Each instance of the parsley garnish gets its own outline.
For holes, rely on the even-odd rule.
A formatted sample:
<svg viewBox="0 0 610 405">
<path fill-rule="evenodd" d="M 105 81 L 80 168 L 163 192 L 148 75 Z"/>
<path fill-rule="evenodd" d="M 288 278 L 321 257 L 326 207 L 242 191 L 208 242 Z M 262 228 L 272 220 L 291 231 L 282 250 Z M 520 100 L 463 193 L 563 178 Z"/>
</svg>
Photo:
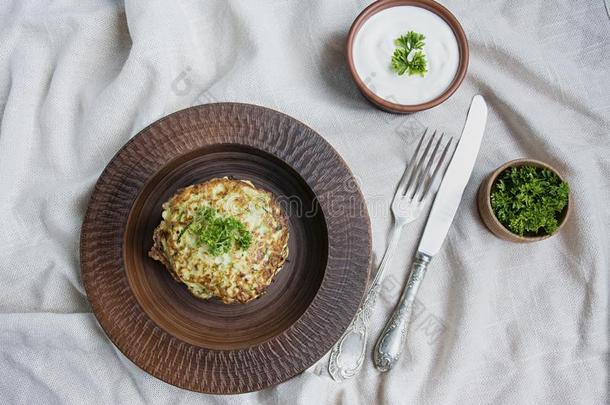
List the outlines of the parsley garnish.
<svg viewBox="0 0 610 405">
<path fill-rule="evenodd" d="M 196 237 L 196 244 L 199 246 L 205 245 L 210 255 L 217 256 L 229 252 L 234 245 L 239 249 L 247 250 L 251 243 L 251 234 L 242 222 L 232 217 L 223 217 L 218 214 L 216 210 L 210 207 L 204 206 L 198 210 L 195 216 L 189 225 L 183 230 L 178 239 L 188 230 L 191 233 Z"/>
<path fill-rule="evenodd" d="M 520 236 L 528 235 L 553 234 L 559 225 L 558 218 L 568 202 L 569 188 L 567 183 L 562 181 L 556 174 L 549 170 L 527 166 L 509 168 L 499 176 L 492 189 L 491 196 L 491 205 L 496 217 L 507 229 Z"/>
<path fill-rule="evenodd" d="M 427 73 L 427 62 L 424 54 L 422 50 L 424 45 L 425 35 L 411 31 L 409 31 L 406 35 L 401 36 L 394 41 L 396 48 L 392 56 L 391 64 L 392 68 L 398 75 L 402 75 L 406 73 L 410 76 L 418 74 L 422 77 Z"/>
</svg>

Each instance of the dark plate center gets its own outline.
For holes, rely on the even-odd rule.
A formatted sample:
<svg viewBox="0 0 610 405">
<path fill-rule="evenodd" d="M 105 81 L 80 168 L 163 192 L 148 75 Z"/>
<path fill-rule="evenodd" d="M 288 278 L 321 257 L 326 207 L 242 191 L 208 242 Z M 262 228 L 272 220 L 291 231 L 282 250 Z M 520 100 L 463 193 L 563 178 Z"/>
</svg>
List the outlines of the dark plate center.
<svg viewBox="0 0 610 405">
<path fill-rule="evenodd" d="M 317 293 L 323 279 L 328 255 L 327 227 L 322 213 L 312 191 L 304 180 L 288 165 L 271 155 L 255 148 L 234 144 L 220 144 L 196 150 L 171 161 L 148 182 L 136 200 L 130 214 L 125 234 L 123 250 L 126 270 L 130 285 L 141 307 L 158 326 L 181 340 L 203 347 L 214 349 L 236 349 L 250 347 L 265 341 L 281 333 L 292 325 L 306 310 Z M 176 282 L 162 265 L 148 257 L 154 228 L 161 222 L 162 205 L 180 188 L 215 178 L 224 176 L 252 181 L 255 186 L 272 192 L 279 201 L 289 218 L 289 259 L 262 297 L 247 304 L 225 304 L 216 300 L 202 300 L 192 296 L 184 285 Z"/>
</svg>

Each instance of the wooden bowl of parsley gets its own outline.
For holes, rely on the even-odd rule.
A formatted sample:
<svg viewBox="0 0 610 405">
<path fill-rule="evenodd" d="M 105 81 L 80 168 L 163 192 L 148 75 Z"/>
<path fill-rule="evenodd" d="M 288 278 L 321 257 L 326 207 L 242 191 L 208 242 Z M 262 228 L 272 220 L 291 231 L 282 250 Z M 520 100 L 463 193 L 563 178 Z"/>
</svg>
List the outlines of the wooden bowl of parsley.
<svg viewBox="0 0 610 405">
<path fill-rule="evenodd" d="M 496 236 L 509 241 L 521 243 L 540 241 L 556 234 L 565 223 L 571 210 L 570 192 L 568 184 L 562 176 L 552 167 L 542 162 L 531 159 L 518 159 L 506 163 L 491 173 L 481 185 L 478 194 L 478 209 L 484 223 Z"/>
</svg>

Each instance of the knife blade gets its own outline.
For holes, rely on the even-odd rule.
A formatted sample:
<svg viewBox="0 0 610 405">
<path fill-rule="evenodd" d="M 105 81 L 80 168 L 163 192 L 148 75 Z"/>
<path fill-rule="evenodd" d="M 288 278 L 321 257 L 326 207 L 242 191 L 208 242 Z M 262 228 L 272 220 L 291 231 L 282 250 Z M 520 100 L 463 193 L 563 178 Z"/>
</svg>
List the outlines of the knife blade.
<svg viewBox="0 0 610 405">
<path fill-rule="evenodd" d="M 470 177 L 477 157 L 484 131 L 487 117 L 487 106 L 484 99 L 481 95 L 475 95 L 472 100 L 460 140 L 439 187 L 434 201 L 422 236 L 419 244 L 418 251 L 432 257 L 438 253 L 451 225 L 460 203 L 462 195 Z"/>
</svg>

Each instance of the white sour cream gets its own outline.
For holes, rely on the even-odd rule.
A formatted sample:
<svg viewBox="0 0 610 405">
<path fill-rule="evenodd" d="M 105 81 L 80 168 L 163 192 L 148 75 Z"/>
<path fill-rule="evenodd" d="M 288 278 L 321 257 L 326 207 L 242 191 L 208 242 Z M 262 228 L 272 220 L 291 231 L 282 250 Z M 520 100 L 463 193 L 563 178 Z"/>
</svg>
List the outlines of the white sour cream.
<svg viewBox="0 0 610 405">
<path fill-rule="evenodd" d="M 394 103 L 406 105 L 415 105 L 430 101 L 441 95 L 452 83 L 458 69 L 459 61 L 459 48 L 457 40 L 450 26 L 439 16 L 423 8 L 414 6 L 397 6 L 385 9 L 371 16 L 362 26 L 356 34 L 353 47 L 353 61 L 358 75 L 369 89 L 381 98 Z M 391 63 L 392 56 L 396 48 L 394 40 L 409 31 L 414 31 L 425 36 L 424 52 L 426 56 L 428 71 L 423 78 L 417 75 L 410 76 L 406 73 L 400 76 L 392 70 Z"/>
</svg>

